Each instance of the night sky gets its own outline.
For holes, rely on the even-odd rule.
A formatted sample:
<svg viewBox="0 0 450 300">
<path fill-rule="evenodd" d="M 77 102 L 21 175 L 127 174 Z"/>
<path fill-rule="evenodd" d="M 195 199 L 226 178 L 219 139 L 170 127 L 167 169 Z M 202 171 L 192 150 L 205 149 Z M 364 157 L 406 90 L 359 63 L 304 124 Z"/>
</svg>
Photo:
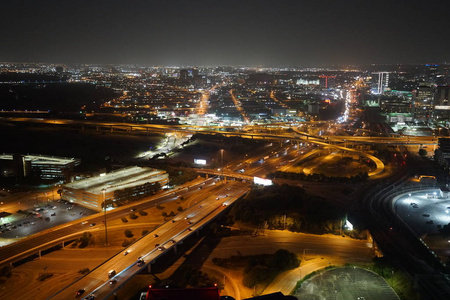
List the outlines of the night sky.
<svg viewBox="0 0 450 300">
<path fill-rule="evenodd" d="M 437 63 L 450 62 L 450 0 L 444 0 L 379 0 L 238 0 L 201 0 L 129 0 L 125 1 L 107 0 L 2 0 L 0 7 L 0 61 L 30 62 L 116 64 L 139 64 L 151 66 L 193 66 L 224 65 L 269 66 L 318 66 L 352 64 L 388 63 Z"/>
</svg>

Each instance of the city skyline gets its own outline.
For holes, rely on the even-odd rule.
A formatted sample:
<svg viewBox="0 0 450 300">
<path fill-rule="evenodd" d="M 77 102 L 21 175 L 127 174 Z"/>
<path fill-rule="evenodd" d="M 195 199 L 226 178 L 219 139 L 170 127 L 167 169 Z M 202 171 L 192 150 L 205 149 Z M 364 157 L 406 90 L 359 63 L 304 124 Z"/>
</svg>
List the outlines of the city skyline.
<svg viewBox="0 0 450 300">
<path fill-rule="evenodd" d="M 228 1 L 224 3 L 216 1 L 102 1 L 91 2 L 79 1 L 75 3 L 52 1 L 41 1 L 37 3 L 26 1 L 7 1 L 2 9 L 0 35 L 5 42 L 0 46 L 0 61 L 41 62 L 68 64 L 77 63 L 203 66 L 210 65 L 293 66 L 308 67 L 315 66 L 407 63 L 441 63 L 449 61 L 448 49 L 449 43 L 445 33 L 450 21 L 445 15 L 450 5 L 441 1 L 394 1 L 363 2 L 351 1 L 322 1 L 318 4 L 305 1 Z"/>
</svg>

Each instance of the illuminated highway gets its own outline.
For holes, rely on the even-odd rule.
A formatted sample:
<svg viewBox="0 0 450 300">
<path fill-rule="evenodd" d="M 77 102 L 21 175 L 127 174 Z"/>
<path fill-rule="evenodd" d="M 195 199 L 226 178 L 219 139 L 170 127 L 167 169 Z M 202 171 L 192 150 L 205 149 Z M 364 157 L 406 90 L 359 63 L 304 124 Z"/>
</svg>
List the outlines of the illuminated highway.
<svg viewBox="0 0 450 300">
<path fill-rule="evenodd" d="M 82 278 L 66 287 L 62 290 L 49 298 L 52 299 L 68 299 L 74 297 L 76 291 L 83 289 L 86 291 L 83 296 L 93 293 L 96 299 L 105 299 L 133 276 L 149 265 L 167 251 L 174 251 L 177 244 L 200 229 L 214 218 L 221 213 L 231 204 L 243 195 L 248 191 L 249 185 L 241 182 L 231 182 L 221 186 L 221 189 L 194 206 L 180 213 L 171 221 L 165 223 L 124 250 L 102 264 Z M 108 271 L 115 270 L 117 274 L 114 278 L 115 284 L 109 284 Z M 137 261 L 143 260 L 142 264 Z"/>
</svg>

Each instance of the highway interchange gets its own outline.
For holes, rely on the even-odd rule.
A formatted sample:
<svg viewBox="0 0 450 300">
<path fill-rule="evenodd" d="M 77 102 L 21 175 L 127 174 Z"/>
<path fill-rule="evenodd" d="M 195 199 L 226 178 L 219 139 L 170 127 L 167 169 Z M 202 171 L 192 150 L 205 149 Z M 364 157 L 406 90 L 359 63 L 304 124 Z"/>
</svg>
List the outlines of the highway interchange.
<svg viewBox="0 0 450 300">
<path fill-rule="evenodd" d="M 377 242 L 383 245 L 382 249 L 387 253 L 399 253 L 406 250 L 409 254 L 402 263 L 415 266 L 411 272 L 430 273 L 433 269 L 430 265 L 435 267 L 439 265 L 439 261 L 435 259 L 416 242 L 415 238 L 411 238 L 406 230 L 401 228 L 391 210 L 389 204 L 393 196 L 392 187 L 400 185 L 408 176 L 408 172 L 404 170 L 394 176 L 393 184 L 382 188 L 376 187 L 366 193 L 364 201 L 360 202 L 360 211 L 365 212 L 365 215 L 370 215 L 374 218 L 370 221 L 370 228 Z M 427 138 L 421 137 L 351 137 L 315 137 L 300 133 L 268 134 L 264 132 L 258 133 L 240 133 L 225 131 L 214 131 L 215 134 L 220 133 L 224 135 L 233 135 L 255 139 L 276 140 L 291 140 L 306 141 L 324 146 L 337 148 L 346 151 L 359 152 L 347 147 L 341 147 L 348 142 L 363 143 L 378 143 L 396 145 L 426 144 L 431 145 L 436 145 L 436 139 L 432 137 Z M 43 238 L 26 244 L 37 247 L 31 250 L 36 251 L 42 242 L 51 241 L 83 229 L 73 225 L 56 230 Z M 107 273 L 110 267 L 100 268 L 94 277 L 96 287 L 100 284 L 101 288 L 94 292 L 98 295 L 108 295 L 112 288 L 107 285 Z M 126 256 L 122 255 L 121 259 L 127 257 L 125 265 L 119 265 L 121 269 L 128 270 L 136 265 L 137 258 L 132 252 Z M 173 232 L 167 234 L 163 229 L 156 239 L 162 238 L 155 244 L 166 245 L 174 236 Z M 22 252 L 20 250 L 15 253 L 10 249 L 0 249 L 0 257 L 13 257 Z M 154 248 L 145 254 L 151 261 L 158 255 L 166 251 L 168 247 L 162 251 Z M 142 126 L 146 130 L 159 130 L 164 131 L 169 130 L 163 125 Z M 180 127 L 174 130 L 190 132 L 201 132 L 210 133 L 210 130 L 189 128 L 185 129 Z M 120 286 L 128 274 L 118 272 L 118 280 L 115 286 Z M 128 126 L 123 124 L 102 123 L 92 126 Z M 371 175 L 381 174 L 381 165 L 376 162 L 377 157 L 373 158 L 378 168 Z M 92 217 L 89 221 L 101 223 L 102 216 Z M 178 232 L 187 230 L 186 225 L 192 224 L 184 224 L 183 228 L 175 222 Z M 87 296 L 94 288 L 88 284 L 85 289 Z M 73 295 L 76 289 L 69 288 L 63 292 Z M 170 201 L 170 195 L 165 195 L 160 201 Z M 136 130 L 140 126 L 131 124 Z M 121 211 L 113 212 L 119 215 Z M 260 173 L 255 171 L 254 175 Z M 3 250 L 8 251 L 3 254 Z M 54 124 L 58 124 L 55 120 Z M 107 288 L 103 288 L 106 284 Z"/>
</svg>

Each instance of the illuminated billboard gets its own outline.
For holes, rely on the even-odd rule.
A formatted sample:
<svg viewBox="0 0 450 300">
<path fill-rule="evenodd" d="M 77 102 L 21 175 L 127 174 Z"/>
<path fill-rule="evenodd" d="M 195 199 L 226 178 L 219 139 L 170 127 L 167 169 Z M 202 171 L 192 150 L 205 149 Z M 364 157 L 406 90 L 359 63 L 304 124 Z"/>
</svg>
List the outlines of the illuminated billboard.
<svg viewBox="0 0 450 300">
<path fill-rule="evenodd" d="M 206 160 L 202 159 L 194 159 L 194 163 L 200 165 L 206 165 Z"/>
<path fill-rule="evenodd" d="M 268 186 L 272 185 L 272 180 L 268 179 L 266 179 L 258 177 L 254 177 L 254 183 L 256 184 L 265 185 L 263 186 Z"/>
</svg>

